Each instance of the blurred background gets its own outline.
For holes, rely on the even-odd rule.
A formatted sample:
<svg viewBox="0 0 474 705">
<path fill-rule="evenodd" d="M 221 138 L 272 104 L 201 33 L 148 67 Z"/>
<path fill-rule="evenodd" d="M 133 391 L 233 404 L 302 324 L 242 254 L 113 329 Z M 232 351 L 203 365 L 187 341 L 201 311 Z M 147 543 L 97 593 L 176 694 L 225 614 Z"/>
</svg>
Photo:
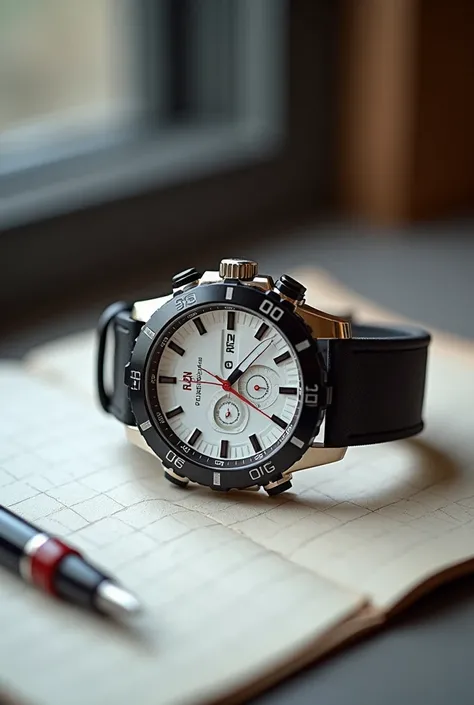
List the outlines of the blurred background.
<svg viewBox="0 0 474 705">
<path fill-rule="evenodd" d="M 0 303 L 5 321 L 1 331 L 0 354 L 18 357 L 34 344 L 94 325 L 99 312 L 109 301 L 155 295 L 169 291 L 171 274 L 188 267 L 214 269 L 223 255 L 258 259 L 264 273 L 295 272 L 300 265 L 323 267 L 359 292 L 406 315 L 459 334 L 473 336 L 474 202 L 474 4 L 466 0 L 143 0 L 0 0 Z"/>
</svg>

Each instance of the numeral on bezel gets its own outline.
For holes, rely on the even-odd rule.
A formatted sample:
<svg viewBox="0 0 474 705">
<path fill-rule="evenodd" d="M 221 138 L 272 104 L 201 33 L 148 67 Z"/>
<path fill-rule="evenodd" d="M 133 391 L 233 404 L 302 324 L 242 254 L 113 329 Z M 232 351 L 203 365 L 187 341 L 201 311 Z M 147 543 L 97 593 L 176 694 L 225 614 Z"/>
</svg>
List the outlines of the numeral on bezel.
<svg viewBox="0 0 474 705">
<path fill-rule="evenodd" d="M 249 471 L 249 475 L 252 480 L 255 481 L 262 477 L 266 474 L 270 474 L 275 471 L 275 466 L 270 462 L 268 462 L 263 465 L 255 468 Z"/>
<path fill-rule="evenodd" d="M 318 391 L 319 389 L 317 384 L 313 387 L 305 386 L 305 405 L 310 406 L 318 406 Z"/>
<path fill-rule="evenodd" d="M 196 301 L 196 295 L 193 293 L 191 293 L 181 297 L 174 298 L 175 305 L 178 311 L 179 312 L 183 311 L 186 307 L 193 305 Z"/>
<path fill-rule="evenodd" d="M 137 370 L 131 370 L 130 373 L 130 381 L 129 385 L 132 390 L 139 391 L 141 388 L 141 372 Z"/>
<path fill-rule="evenodd" d="M 271 301 L 267 299 L 260 304 L 259 310 L 269 316 L 272 320 L 276 321 L 280 320 L 284 313 L 283 309 L 277 306 Z"/>
<path fill-rule="evenodd" d="M 165 458 L 175 466 L 176 468 L 181 469 L 183 468 L 185 461 L 184 459 L 178 456 L 171 450 L 169 450 L 166 455 Z"/>
</svg>

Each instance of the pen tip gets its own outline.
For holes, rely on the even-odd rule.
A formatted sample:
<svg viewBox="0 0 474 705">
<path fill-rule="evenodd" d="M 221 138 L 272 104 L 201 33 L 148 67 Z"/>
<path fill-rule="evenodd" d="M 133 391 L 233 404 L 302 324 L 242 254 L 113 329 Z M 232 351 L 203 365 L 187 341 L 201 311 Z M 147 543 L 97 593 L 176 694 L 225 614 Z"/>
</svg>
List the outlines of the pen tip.
<svg viewBox="0 0 474 705">
<path fill-rule="evenodd" d="M 135 614 L 140 611 L 141 606 L 137 598 L 131 593 L 120 586 L 108 580 L 104 580 L 99 586 L 96 593 L 95 603 L 97 608 L 108 615 L 115 617 L 122 617 Z"/>
</svg>

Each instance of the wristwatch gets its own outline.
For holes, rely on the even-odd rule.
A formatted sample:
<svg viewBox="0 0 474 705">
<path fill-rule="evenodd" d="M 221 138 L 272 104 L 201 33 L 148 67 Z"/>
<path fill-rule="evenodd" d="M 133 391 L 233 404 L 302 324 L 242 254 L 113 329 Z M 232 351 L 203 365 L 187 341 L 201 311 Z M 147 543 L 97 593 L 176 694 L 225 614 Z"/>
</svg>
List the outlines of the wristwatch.
<svg viewBox="0 0 474 705">
<path fill-rule="evenodd" d="M 272 496 L 289 489 L 294 471 L 342 460 L 348 446 L 380 443 L 410 437 L 423 430 L 422 413 L 429 334 L 421 328 L 361 325 L 313 308 L 304 302 L 305 286 L 284 273 L 275 283 L 271 277 L 259 275 L 257 263 L 247 260 L 223 259 L 218 272 L 187 269 L 173 277 L 171 294 L 131 304 L 117 302 L 103 312 L 98 326 L 97 385 L 101 406 L 124 424 L 129 441 L 159 456 L 167 479 L 184 488 L 190 481 L 218 490 L 263 488 Z M 107 340 L 113 338 L 113 385 L 106 389 L 104 374 Z"/>
</svg>

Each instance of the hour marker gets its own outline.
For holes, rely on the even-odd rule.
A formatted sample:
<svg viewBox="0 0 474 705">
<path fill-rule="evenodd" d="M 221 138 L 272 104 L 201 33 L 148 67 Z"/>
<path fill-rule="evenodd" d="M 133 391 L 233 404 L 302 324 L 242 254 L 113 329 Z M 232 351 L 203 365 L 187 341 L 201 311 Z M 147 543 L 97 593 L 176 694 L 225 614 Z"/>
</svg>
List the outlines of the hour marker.
<svg viewBox="0 0 474 705">
<path fill-rule="evenodd" d="M 297 388 L 295 387 L 279 387 L 279 394 L 292 395 L 296 395 L 297 393 Z"/>
<path fill-rule="evenodd" d="M 227 287 L 226 290 L 225 299 L 228 300 L 232 300 L 234 291 L 233 287 Z"/>
<path fill-rule="evenodd" d="M 310 341 L 308 340 L 303 340 L 295 346 L 296 350 L 299 352 L 300 352 L 310 347 Z"/>
<path fill-rule="evenodd" d="M 274 358 L 274 362 L 278 365 L 287 360 L 291 358 L 291 355 L 289 351 L 287 351 Z"/>
<path fill-rule="evenodd" d="M 218 472 L 214 472 L 213 475 L 213 484 L 216 485 L 220 486 L 221 482 L 221 474 Z"/>
<path fill-rule="evenodd" d="M 196 428 L 188 440 L 189 445 L 194 445 L 202 433 L 200 429 Z"/>
<path fill-rule="evenodd" d="M 168 384 L 176 384 L 178 378 L 174 377 L 160 375 L 159 378 L 159 383 Z"/>
<path fill-rule="evenodd" d="M 185 355 L 185 350 L 174 342 L 175 341 L 170 341 L 168 347 L 176 353 L 181 356 Z"/>
<path fill-rule="evenodd" d="M 227 329 L 230 330 L 234 330 L 235 326 L 235 312 L 233 311 L 229 311 L 227 315 Z"/>
<path fill-rule="evenodd" d="M 201 319 L 202 318 L 197 317 L 193 319 L 193 322 L 201 336 L 207 333 L 207 330 L 204 325 Z"/>
<path fill-rule="evenodd" d="M 228 440 L 222 440 L 220 446 L 220 457 L 223 458 L 227 458 L 228 456 L 229 443 Z"/>
<path fill-rule="evenodd" d="M 263 449 L 262 448 L 256 434 L 249 435 L 249 439 L 252 445 L 254 450 L 257 454 L 259 452 Z"/>
<path fill-rule="evenodd" d="M 171 410 L 165 414 L 167 419 L 170 419 L 184 412 L 183 408 L 180 406 L 173 409 Z"/>
<path fill-rule="evenodd" d="M 266 333 L 268 331 L 269 327 L 266 323 L 262 323 L 258 329 L 254 336 L 257 340 L 261 340 Z"/>
<path fill-rule="evenodd" d="M 288 425 L 289 424 L 279 417 L 273 414 L 271 418 L 273 422 L 283 429 L 286 429 Z"/>
<path fill-rule="evenodd" d="M 151 339 L 153 339 L 154 338 L 156 334 L 155 333 L 152 329 L 147 326 L 146 325 L 143 329 L 143 332 Z"/>
<path fill-rule="evenodd" d="M 290 442 L 299 448 L 301 448 L 304 446 L 304 442 L 302 441 L 298 438 L 294 436 L 290 439 Z"/>
<path fill-rule="evenodd" d="M 147 431 L 152 425 L 152 424 L 149 419 L 141 424 L 140 425 L 140 429 L 143 431 Z"/>
</svg>

